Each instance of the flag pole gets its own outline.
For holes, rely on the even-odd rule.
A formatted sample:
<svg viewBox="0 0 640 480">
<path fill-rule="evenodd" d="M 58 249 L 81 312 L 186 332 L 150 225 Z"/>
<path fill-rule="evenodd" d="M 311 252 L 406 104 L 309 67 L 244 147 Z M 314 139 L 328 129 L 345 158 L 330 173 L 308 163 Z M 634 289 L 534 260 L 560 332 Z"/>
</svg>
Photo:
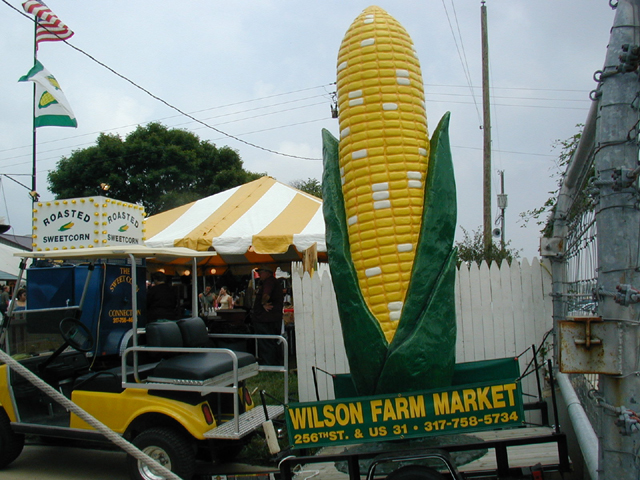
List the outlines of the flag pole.
<svg viewBox="0 0 640 480">
<path fill-rule="evenodd" d="M 37 104 L 37 88 L 34 82 L 33 89 L 33 97 L 32 120 L 32 196 L 32 203 L 35 203 L 37 196 L 35 192 L 37 192 L 36 173 L 36 154 L 37 152 L 36 117 L 35 113 Z M 38 23 L 36 19 L 34 22 L 34 67 L 37 61 L 37 29 Z"/>
</svg>

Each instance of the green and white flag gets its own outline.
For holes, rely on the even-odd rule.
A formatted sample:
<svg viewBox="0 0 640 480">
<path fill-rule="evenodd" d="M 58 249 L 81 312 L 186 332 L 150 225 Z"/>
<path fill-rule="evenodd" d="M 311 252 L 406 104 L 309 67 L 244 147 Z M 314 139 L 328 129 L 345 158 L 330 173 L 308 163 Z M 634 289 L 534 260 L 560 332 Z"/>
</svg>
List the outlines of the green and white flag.
<svg viewBox="0 0 640 480">
<path fill-rule="evenodd" d="M 51 126 L 77 127 L 77 122 L 69 104 L 59 84 L 53 75 L 37 60 L 34 67 L 24 76 L 19 79 L 20 82 L 33 81 L 36 85 L 36 98 L 34 116 L 34 127 Z"/>
</svg>

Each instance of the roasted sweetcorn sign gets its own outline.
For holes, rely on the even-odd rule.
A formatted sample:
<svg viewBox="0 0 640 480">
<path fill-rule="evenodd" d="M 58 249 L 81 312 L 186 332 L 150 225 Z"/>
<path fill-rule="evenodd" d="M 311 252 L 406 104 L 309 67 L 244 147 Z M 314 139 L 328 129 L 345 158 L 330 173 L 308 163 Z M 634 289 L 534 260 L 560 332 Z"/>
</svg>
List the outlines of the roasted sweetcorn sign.
<svg viewBox="0 0 640 480">
<path fill-rule="evenodd" d="M 358 394 L 365 395 L 416 391 L 449 385 L 455 360 L 454 254 L 452 245 L 456 221 L 455 185 L 448 138 L 448 113 L 444 118 L 429 141 L 422 78 L 418 59 L 409 35 L 395 19 L 379 7 L 369 7 L 358 16 L 346 33 L 339 52 L 337 69 L 340 133 L 339 141 L 328 132 L 323 130 L 324 156 L 323 194 L 329 259 L 351 372 Z"/>
</svg>

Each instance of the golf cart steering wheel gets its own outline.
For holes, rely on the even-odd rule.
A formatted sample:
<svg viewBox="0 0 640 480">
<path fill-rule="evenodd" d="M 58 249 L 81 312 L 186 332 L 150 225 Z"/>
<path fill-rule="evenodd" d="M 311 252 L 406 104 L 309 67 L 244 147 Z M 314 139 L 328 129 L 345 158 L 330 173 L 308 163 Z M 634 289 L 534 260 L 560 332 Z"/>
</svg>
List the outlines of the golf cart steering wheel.
<svg viewBox="0 0 640 480">
<path fill-rule="evenodd" d="M 48 368 L 62 353 L 65 349 L 69 346 L 80 352 L 88 352 L 94 347 L 94 340 L 89 330 L 84 324 L 73 318 L 67 317 L 62 320 L 59 325 L 59 329 L 64 341 L 64 342 L 48 359 L 38 366 L 41 373 L 46 373 Z"/>
<path fill-rule="evenodd" d="M 93 337 L 87 326 L 73 318 L 69 317 L 62 320 L 59 325 L 60 332 L 66 344 L 80 352 L 87 352 L 93 349 L 94 343 Z"/>
</svg>

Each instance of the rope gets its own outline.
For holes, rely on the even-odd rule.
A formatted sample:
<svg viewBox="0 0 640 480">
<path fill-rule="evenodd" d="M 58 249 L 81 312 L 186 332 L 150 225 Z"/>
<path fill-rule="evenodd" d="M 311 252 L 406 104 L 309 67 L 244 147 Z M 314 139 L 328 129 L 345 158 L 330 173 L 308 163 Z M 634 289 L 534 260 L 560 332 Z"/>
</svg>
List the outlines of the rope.
<svg viewBox="0 0 640 480">
<path fill-rule="evenodd" d="M 30 371 L 6 353 L 0 349 L 0 360 L 6 364 L 50 397 L 67 409 L 71 411 L 102 434 L 109 440 L 138 460 L 144 463 L 155 471 L 160 473 L 168 480 L 183 480 L 172 472 L 141 451 L 129 442 L 92 416 Z"/>
</svg>

